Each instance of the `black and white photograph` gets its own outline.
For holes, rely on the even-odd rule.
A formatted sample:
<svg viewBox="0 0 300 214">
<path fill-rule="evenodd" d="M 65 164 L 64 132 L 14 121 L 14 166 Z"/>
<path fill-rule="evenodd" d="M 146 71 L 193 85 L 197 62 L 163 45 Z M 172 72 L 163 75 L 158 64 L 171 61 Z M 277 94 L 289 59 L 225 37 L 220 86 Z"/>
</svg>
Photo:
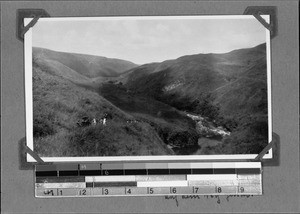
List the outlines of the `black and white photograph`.
<svg viewBox="0 0 300 214">
<path fill-rule="evenodd" d="M 93 158 L 103 160 L 183 160 L 188 159 L 256 157 L 271 140 L 272 126 L 271 128 L 270 33 L 253 15 L 221 16 L 141 16 L 78 18 L 42 18 L 25 34 L 26 94 L 26 129 L 27 145 L 41 157 L 46 158 Z M 261 16 L 268 22 L 269 16 Z"/>
</svg>

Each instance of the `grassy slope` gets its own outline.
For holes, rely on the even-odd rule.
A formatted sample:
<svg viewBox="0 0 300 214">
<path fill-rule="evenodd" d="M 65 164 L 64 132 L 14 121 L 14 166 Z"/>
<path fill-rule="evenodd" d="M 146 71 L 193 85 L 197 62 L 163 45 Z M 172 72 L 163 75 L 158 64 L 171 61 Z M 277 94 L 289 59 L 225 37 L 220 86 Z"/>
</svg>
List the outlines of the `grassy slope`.
<svg viewBox="0 0 300 214">
<path fill-rule="evenodd" d="M 161 138 L 166 144 L 170 144 L 177 145 L 181 147 L 189 146 L 193 147 L 197 144 L 198 134 L 196 133 L 194 120 L 193 121 L 182 112 L 173 107 L 161 102 L 154 99 L 148 96 L 140 95 L 129 91 L 124 87 L 119 85 L 111 84 L 105 84 L 99 89 L 99 93 L 108 100 L 121 109 L 135 116 L 135 118 L 146 123 L 151 125 L 157 132 Z"/>
<path fill-rule="evenodd" d="M 209 93 L 225 85 L 234 81 L 241 76 L 251 67 L 256 65 L 261 58 L 261 57 L 265 56 L 265 44 L 262 44 L 253 48 L 236 50 L 225 54 L 203 54 L 184 56 L 174 60 L 170 60 L 160 63 L 146 64 L 132 69 L 126 72 L 121 76 L 120 80 L 133 90 L 143 93 L 151 94 L 155 97 L 161 96 L 164 87 L 178 82 L 182 84 L 169 91 L 163 91 L 164 95 L 168 96 L 171 94 L 175 94 L 179 97 L 187 97 L 195 98 L 204 92 Z M 257 72 L 251 76 L 256 79 L 258 74 Z M 265 76 L 261 79 L 265 81 Z"/>
<path fill-rule="evenodd" d="M 201 97 L 202 92 L 207 93 L 212 95 L 214 104 L 220 107 L 219 116 L 226 119 L 220 119 L 221 123 L 236 124 L 231 136 L 225 139 L 225 143 L 221 146 L 220 145 L 212 146 L 210 151 L 204 151 L 205 154 L 218 152 L 223 153 L 258 153 L 267 143 L 267 129 L 268 125 L 267 108 L 267 101 L 266 48 L 265 43 L 253 48 L 236 50 L 225 54 L 204 54 L 185 56 L 167 62 L 145 65 L 135 68 L 124 74 L 123 79 L 127 86 L 132 90 L 142 94 L 146 94 L 169 104 L 182 104 Z M 181 83 L 169 91 L 163 91 L 165 86 L 172 85 L 176 85 L 176 83 Z"/>
<path fill-rule="evenodd" d="M 224 144 L 216 146 L 213 149 L 221 150 L 227 153 L 258 153 L 268 144 L 268 126 L 267 85 L 266 81 L 267 77 L 266 72 L 266 61 L 265 56 L 256 60 L 250 68 L 244 71 L 242 75 L 233 82 L 222 87 L 222 89 L 214 91 L 213 93 L 215 97 L 215 103 L 221 106 L 220 111 L 224 117 L 234 119 L 238 124 L 237 128 L 233 130 L 232 135 L 224 140 Z"/>
<path fill-rule="evenodd" d="M 110 76 L 117 76 L 123 72 L 137 66 L 133 63 L 128 61 L 117 59 L 113 59 L 104 57 L 89 55 L 79 54 L 60 52 L 50 50 L 42 48 L 33 48 L 33 53 L 36 58 L 51 60 L 55 61 L 64 65 L 72 69 L 81 75 L 93 78 L 96 77 L 101 76 L 105 77 Z"/>
<path fill-rule="evenodd" d="M 150 90 L 153 96 L 160 96 L 164 87 L 172 84 L 178 81 L 182 84 L 181 85 L 169 92 L 165 92 L 165 94 L 179 94 L 183 96 L 187 96 L 194 97 L 203 92 L 209 91 L 214 89 L 222 85 L 226 82 L 225 78 L 220 74 L 211 68 L 211 65 L 215 59 L 212 55 L 210 56 L 203 55 L 195 57 L 184 57 L 174 60 L 162 63 L 162 65 L 153 65 L 149 68 L 144 66 L 132 69 L 132 72 L 128 74 L 126 86 L 132 89 L 142 93 L 148 93 Z"/>
<path fill-rule="evenodd" d="M 267 100 L 266 93 L 267 82 L 266 81 L 266 72 L 265 43 L 253 48 L 236 50 L 225 54 L 201 54 L 181 57 L 175 60 L 171 60 L 164 62 L 143 65 L 124 73 L 121 79 L 129 89 L 138 93 L 149 95 L 164 102 L 169 99 L 183 99 L 190 98 L 191 100 L 199 98 L 204 93 L 212 94 L 215 98 L 214 103 L 219 105 L 223 114 L 235 114 L 256 113 L 262 109 L 266 113 L 265 109 L 265 104 Z M 172 85 L 176 86 L 169 90 L 163 90 L 168 86 Z"/>
<path fill-rule="evenodd" d="M 34 116 L 34 148 L 37 153 L 42 156 L 95 156 L 118 155 L 160 155 L 173 154 L 161 140 L 153 128 L 148 123 L 127 124 L 126 120 L 135 118 L 133 116 L 121 110 L 96 93 L 79 86 L 68 80 L 59 76 L 57 72 L 61 67 L 57 68 L 57 63 L 51 64 L 51 61 L 45 62 L 42 60 L 35 62 L 33 66 L 33 84 Z M 110 113 L 114 118 L 107 121 L 107 126 L 96 125 L 98 126 L 76 127 L 76 122 L 84 116 L 92 118 L 100 118 L 105 112 Z"/>
<path fill-rule="evenodd" d="M 247 70 L 238 78 L 234 81 L 231 82 L 212 92 L 215 97 L 215 103 L 219 105 L 223 114 L 232 115 L 237 113 L 241 114 L 250 113 L 256 113 L 267 114 L 267 100 L 266 67 L 266 61 L 264 57 L 259 59 L 254 66 L 252 66 Z"/>
</svg>

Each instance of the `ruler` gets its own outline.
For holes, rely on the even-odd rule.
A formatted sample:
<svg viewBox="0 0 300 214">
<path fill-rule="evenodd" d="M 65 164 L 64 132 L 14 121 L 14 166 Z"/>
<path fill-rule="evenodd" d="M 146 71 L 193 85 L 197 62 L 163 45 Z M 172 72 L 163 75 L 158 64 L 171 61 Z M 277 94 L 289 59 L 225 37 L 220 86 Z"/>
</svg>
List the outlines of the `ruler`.
<svg viewBox="0 0 300 214">
<path fill-rule="evenodd" d="M 146 196 L 169 195 L 262 195 L 262 171 L 260 162 L 214 162 L 212 163 L 127 163 L 123 164 L 117 163 L 103 163 L 69 164 L 35 165 L 35 196 L 44 198 L 61 197 L 97 197 L 120 196 Z"/>
</svg>

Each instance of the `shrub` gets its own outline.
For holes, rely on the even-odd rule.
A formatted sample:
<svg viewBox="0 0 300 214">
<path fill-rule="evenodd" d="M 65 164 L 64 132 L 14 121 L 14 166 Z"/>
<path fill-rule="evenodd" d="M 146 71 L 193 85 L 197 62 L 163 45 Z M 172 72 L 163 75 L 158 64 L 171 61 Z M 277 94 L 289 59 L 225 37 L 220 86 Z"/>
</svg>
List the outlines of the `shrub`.
<svg viewBox="0 0 300 214">
<path fill-rule="evenodd" d="M 168 142 L 178 146 L 181 147 L 189 147 L 197 145 L 198 141 L 198 137 L 200 137 L 196 134 L 198 133 L 186 131 L 179 131 L 172 133 L 170 137 L 169 138 Z"/>
<path fill-rule="evenodd" d="M 226 137 L 223 141 L 223 153 L 246 154 L 257 154 L 261 152 L 264 147 L 268 144 L 268 123 L 265 116 L 261 115 L 260 117 L 250 117 L 244 118 L 238 127 L 233 131 L 229 137 Z"/>
<path fill-rule="evenodd" d="M 208 95 L 203 94 L 191 104 L 195 106 L 194 107 L 193 112 L 209 118 L 213 120 L 217 118 L 219 115 L 219 107 L 214 104 L 212 98 Z"/>
<path fill-rule="evenodd" d="M 40 116 L 38 117 L 34 117 L 33 124 L 33 137 L 43 137 L 49 135 L 51 135 L 55 133 L 55 128 L 54 130 L 53 124 L 44 117 L 40 117 Z"/>
<path fill-rule="evenodd" d="M 104 126 L 100 124 L 93 126 L 79 127 L 74 130 L 69 136 L 68 145 L 73 156 L 107 156 L 118 155 L 119 151 L 118 150 L 119 145 L 115 144 L 117 136 L 116 136 L 111 133 L 115 133 L 121 128 L 117 124 L 111 121 L 110 125 Z"/>
<path fill-rule="evenodd" d="M 223 126 L 225 128 L 229 131 L 231 131 L 235 130 L 238 126 L 239 124 L 237 118 L 236 118 L 232 116 L 233 117 L 226 117 L 220 116 L 216 119 L 216 123 L 220 126 Z"/>
<path fill-rule="evenodd" d="M 208 94 L 201 94 L 196 98 L 198 99 L 192 99 L 188 97 L 179 97 L 179 96 L 175 94 L 171 94 L 163 97 L 160 97 L 159 100 L 172 106 L 180 110 L 192 112 L 196 114 L 200 114 L 202 116 L 207 117 L 213 120 L 217 118 L 219 115 L 219 107 L 214 104 L 213 102 L 213 98 Z"/>
</svg>

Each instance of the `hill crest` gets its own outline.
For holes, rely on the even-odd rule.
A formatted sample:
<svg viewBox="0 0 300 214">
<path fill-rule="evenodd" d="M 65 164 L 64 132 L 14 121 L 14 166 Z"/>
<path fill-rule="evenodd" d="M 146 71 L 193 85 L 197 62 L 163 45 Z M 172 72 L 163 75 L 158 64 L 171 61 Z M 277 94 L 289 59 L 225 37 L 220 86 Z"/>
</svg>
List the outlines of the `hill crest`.
<svg viewBox="0 0 300 214">
<path fill-rule="evenodd" d="M 56 61 L 66 66 L 80 74 L 89 78 L 102 77 L 114 77 L 120 75 L 121 73 L 137 66 L 137 65 L 131 62 L 125 60 L 119 59 L 110 58 L 99 56 L 81 54 L 75 53 L 71 53 L 55 51 L 48 49 L 37 47 L 33 47 L 33 58 L 36 59 L 36 58 Z"/>
</svg>

